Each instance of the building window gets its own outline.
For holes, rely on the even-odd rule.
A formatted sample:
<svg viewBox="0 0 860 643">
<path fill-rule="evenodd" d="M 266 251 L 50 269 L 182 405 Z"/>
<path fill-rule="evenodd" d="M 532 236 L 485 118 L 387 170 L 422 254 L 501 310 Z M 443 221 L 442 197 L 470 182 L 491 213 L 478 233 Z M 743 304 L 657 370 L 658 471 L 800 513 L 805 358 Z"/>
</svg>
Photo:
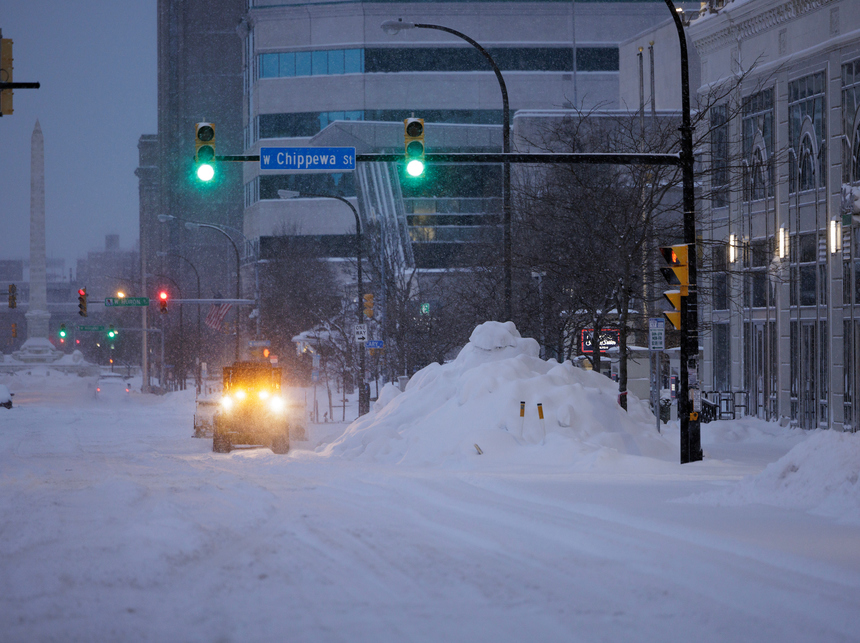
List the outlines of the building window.
<svg viewBox="0 0 860 643">
<path fill-rule="evenodd" d="M 258 55 L 259 78 L 266 78 L 371 73 L 492 71 L 491 67 L 485 57 L 474 47 L 437 47 L 345 49 L 293 52 L 264 53 Z M 532 71 L 573 72 L 573 53 L 570 47 L 521 47 L 487 49 L 500 69 L 507 72 Z M 599 47 L 577 47 L 576 52 L 577 72 L 619 72 L 619 49 L 613 46 Z"/>
<path fill-rule="evenodd" d="M 325 75 L 338 75 L 364 72 L 364 49 L 337 49 L 335 50 L 324 50 L 293 52 L 267 53 L 258 55 L 259 78 L 295 77 L 300 76 Z"/>
<path fill-rule="evenodd" d="M 816 187 L 825 187 L 826 166 L 825 139 L 826 126 L 825 99 L 825 72 L 820 72 L 789 82 L 789 191 L 794 192 L 812 189 Z"/>
<path fill-rule="evenodd" d="M 727 244 L 720 244 L 712 249 L 713 279 L 713 306 L 714 310 L 728 310 L 728 275 L 727 252 Z"/>
<path fill-rule="evenodd" d="M 843 183 L 854 183 L 860 181 L 860 130 L 854 130 L 858 110 L 860 110 L 860 59 L 842 65 L 842 106 L 843 160 Z"/>
<path fill-rule="evenodd" d="M 729 189 L 729 125 L 726 105 L 716 105 L 711 110 L 711 159 L 712 167 L 711 190 L 711 202 L 713 207 L 724 207 L 728 205 Z"/>
<path fill-rule="evenodd" d="M 742 122 L 744 167 L 743 182 L 744 200 L 749 201 L 774 195 L 774 179 L 775 165 L 773 160 L 774 148 L 774 128 L 773 89 L 767 89 L 750 96 L 744 101 Z"/>
<path fill-rule="evenodd" d="M 730 326 L 728 323 L 714 324 L 713 360 L 714 362 L 714 389 L 717 391 L 727 391 L 731 390 L 731 376 L 730 369 L 731 365 Z"/>
</svg>

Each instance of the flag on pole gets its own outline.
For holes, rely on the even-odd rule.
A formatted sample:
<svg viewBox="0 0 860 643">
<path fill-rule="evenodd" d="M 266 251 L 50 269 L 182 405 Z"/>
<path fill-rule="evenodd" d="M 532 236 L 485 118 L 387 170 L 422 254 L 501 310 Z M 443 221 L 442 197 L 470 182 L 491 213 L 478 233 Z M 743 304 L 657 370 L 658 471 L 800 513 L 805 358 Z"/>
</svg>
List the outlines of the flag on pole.
<svg viewBox="0 0 860 643">
<path fill-rule="evenodd" d="M 228 303 L 218 305 L 214 304 L 210 306 L 210 308 L 205 320 L 205 324 L 214 330 L 219 331 L 225 316 L 232 306 Z"/>
</svg>

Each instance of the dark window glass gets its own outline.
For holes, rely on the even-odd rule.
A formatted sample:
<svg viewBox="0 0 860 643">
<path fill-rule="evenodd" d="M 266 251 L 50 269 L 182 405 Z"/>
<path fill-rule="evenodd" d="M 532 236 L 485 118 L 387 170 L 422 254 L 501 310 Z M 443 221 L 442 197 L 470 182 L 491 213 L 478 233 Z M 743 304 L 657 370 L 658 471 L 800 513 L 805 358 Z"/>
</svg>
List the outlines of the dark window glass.
<svg viewBox="0 0 860 643">
<path fill-rule="evenodd" d="M 767 240 L 756 240 L 751 242 L 752 262 L 753 267 L 765 267 L 768 265 L 770 257 L 769 258 L 768 244 Z"/>
<path fill-rule="evenodd" d="M 752 306 L 758 308 L 765 307 L 767 304 L 767 274 L 764 272 L 755 272 L 753 275 L 753 299 Z"/>
<path fill-rule="evenodd" d="M 816 261 L 816 257 L 817 243 L 816 234 L 812 233 L 810 234 L 803 234 L 800 238 L 800 262 L 804 263 L 807 262 L 812 262 Z"/>
<path fill-rule="evenodd" d="M 816 302 L 815 298 L 816 290 L 816 267 L 813 265 L 800 266 L 800 306 L 813 306 Z"/>
<path fill-rule="evenodd" d="M 491 71 L 492 67 L 480 51 L 472 47 L 438 47 L 434 48 L 369 48 L 365 50 L 365 72 L 376 73 L 451 71 Z M 539 48 L 510 48 L 488 49 L 490 55 L 502 71 L 572 71 L 573 67 L 571 48 Z M 580 71 L 617 71 L 619 67 L 617 48 L 577 48 L 577 66 Z"/>
<path fill-rule="evenodd" d="M 577 71 L 619 71 L 619 52 L 617 48 L 594 47 L 582 47 L 577 49 Z"/>
<path fill-rule="evenodd" d="M 730 341 L 730 328 L 729 324 L 714 324 L 714 342 L 713 349 L 714 371 L 714 388 L 718 391 L 726 391 L 731 390 L 730 371 L 730 356 L 731 352 Z"/>
<path fill-rule="evenodd" d="M 729 187 L 729 148 L 728 144 L 729 134 L 729 128 L 726 105 L 718 105 L 711 109 L 711 139 L 712 173 L 711 181 L 712 187 L 712 193 L 711 198 L 713 207 L 723 207 L 728 205 Z"/>
</svg>

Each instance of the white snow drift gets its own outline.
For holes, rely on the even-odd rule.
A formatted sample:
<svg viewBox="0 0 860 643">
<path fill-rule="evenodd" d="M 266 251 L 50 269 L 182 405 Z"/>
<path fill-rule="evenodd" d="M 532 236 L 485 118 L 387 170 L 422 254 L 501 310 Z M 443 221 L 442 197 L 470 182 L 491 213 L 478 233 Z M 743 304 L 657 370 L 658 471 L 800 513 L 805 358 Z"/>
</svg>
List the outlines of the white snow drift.
<svg viewBox="0 0 860 643">
<path fill-rule="evenodd" d="M 570 464 L 596 452 L 608 450 L 619 454 L 677 460 L 676 442 L 656 432 L 655 420 L 646 403 L 630 395 L 626 413 L 617 402 L 617 385 L 606 377 L 574 367 L 569 361 L 540 360 L 538 343 L 532 338 L 522 338 L 513 323 L 487 322 L 475 328 L 468 343 L 453 362 L 442 365 L 434 363 L 415 374 L 402 394 L 393 386 L 384 387 L 371 413 L 354 421 L 341 438 L 324 449 L 325 454 L 406 464 L 449 465 L 477 455 L 476 443 L 489 459 L 511 464 L 539 460 L 547 463 Z M 539 419 L 539 403 L 545 419 Z"/>
</svg>

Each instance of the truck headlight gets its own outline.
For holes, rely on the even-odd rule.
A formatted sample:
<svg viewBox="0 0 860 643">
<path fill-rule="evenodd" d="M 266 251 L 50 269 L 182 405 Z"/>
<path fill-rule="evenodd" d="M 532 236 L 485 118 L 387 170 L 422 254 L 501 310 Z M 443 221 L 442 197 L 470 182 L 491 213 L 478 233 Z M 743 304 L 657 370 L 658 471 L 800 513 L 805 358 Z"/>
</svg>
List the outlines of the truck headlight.
<svg viewBox="0 0 860 643">
<path fill-rule="evenodd" d="M 269 406 L 272 411 L 280 413 L 284 411 L 286 407 L 286 404 L 284 399 L 280 397 L 272 397 L 269 402 Z"/>
<path fill-rule="evenodd" d="M 233 399 L 228 395 L 226 395 L 222 397 L 221 402 L 222 407 L 226 410 L 229 410 L 233 405 Z"/>
<path fill-rule="evenodd" d="M 264 400 L 269 398 L 270 394 L 268 390 L 259 390 L 258 395 L 259 399 Z"/>
<path fill-rule="evenodd" d="M 235 393 L 236 398 L 239 400 L 243 400 L 246 396 L 246 392 L 242 389 L 238 389 Z"/>
</svg>

